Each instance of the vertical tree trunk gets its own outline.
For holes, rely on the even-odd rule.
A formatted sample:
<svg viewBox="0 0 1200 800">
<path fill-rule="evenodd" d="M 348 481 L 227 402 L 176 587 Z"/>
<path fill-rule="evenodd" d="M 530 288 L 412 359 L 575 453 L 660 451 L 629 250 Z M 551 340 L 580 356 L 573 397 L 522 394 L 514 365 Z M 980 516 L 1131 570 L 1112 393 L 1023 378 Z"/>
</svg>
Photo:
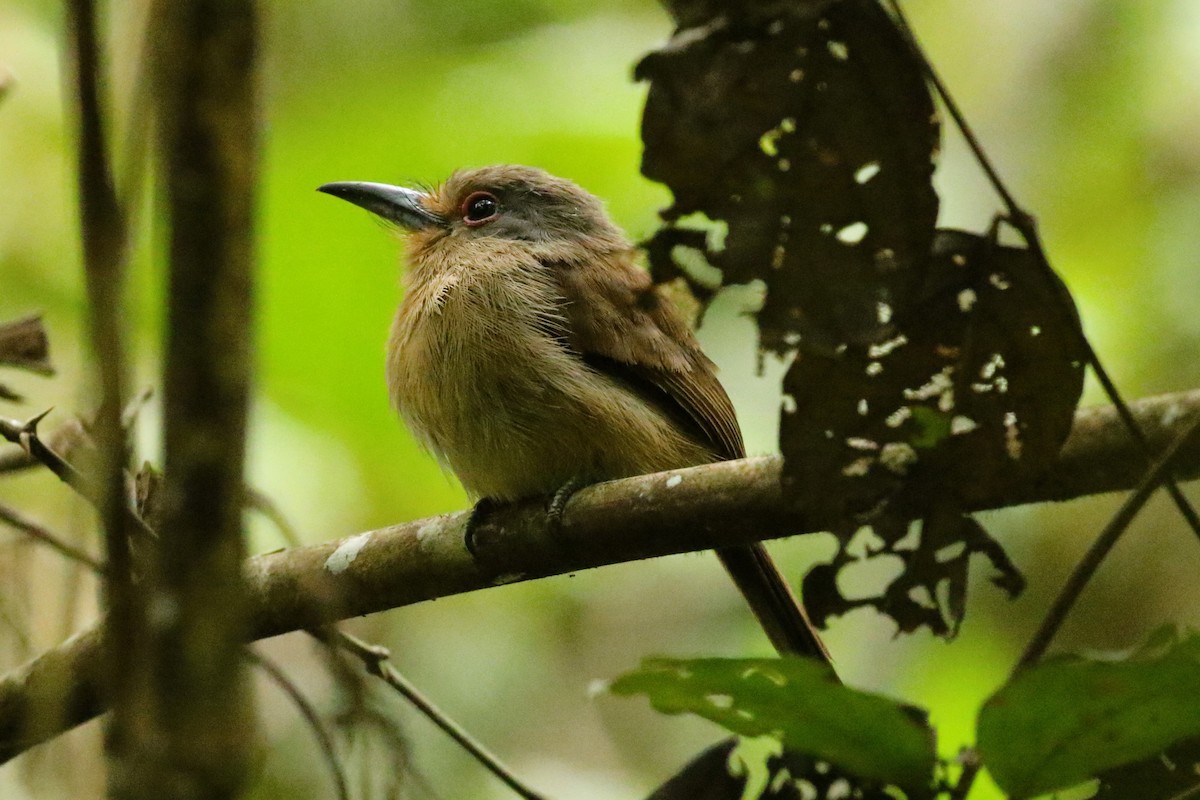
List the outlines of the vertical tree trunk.
<svg viewBox="0 0 1200 800">
<path fill-rule="evenodd" d="M 253 0 L 161 0 L 151 27 L 162 174 L 169 228 L 169 297 L 164 382 L 165 476 L 156 514 L 161 541 L 143 584 L 147 593 L 147 652 L 134 655 L 148 666 L 137 671 L 143 713 L 133 743 L 110 789 L 114 796 L 136 798 L 223 798 L 236 796 L 245 776 L 255 726 L 241 649 L 247 635 L 241 566 L 245 553 L 242 531 L 244 443 L 251 368 L 251 312 L 258 127 L 256 71 L 257 17 Z"/>
</svg>

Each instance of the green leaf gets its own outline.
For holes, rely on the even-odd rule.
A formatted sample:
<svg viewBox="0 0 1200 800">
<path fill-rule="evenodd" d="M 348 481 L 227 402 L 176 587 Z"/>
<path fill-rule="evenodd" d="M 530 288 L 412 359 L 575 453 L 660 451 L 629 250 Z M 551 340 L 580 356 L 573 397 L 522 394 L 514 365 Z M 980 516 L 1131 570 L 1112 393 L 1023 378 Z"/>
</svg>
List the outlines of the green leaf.
<svg viewBox="0 0 1200 800">
<path fill-rule="evenodd" d="M 914 447 L 924 449 L 933 448 L 951 435 L 951 415 L 923 406 L 915 406 L 911 408 L 912 417 L 916 430 L 909 438 L 909 443 Z"/>
<path fill-rule="evenodd" d="M 1125 661 L 1100 661 L 1064 656 L 1025 670 L 987 701 L 980 713 L 977 732 L 978 750 L 985 765 L 1001 788 L 1015 797 L 1028 797 L 1079 783 L 1107 770 L 1158 754 L 1173 743 L 1200 734 L 1200 637 L 1195 635 L 1156 655 L 1144 651 Z"/>
<path fill-rule="evenodd" d="M 828 761 L 854 775 L 914 790 L 930 786 L 935 762 L 933 733 L 919 712 L 896 701 L 842 686 L 827 667 L 811 659 L 647 659 L 640 669 L 620 677 L 610 686 L 612 692 L 622 695 L 646 694 L 655 709 L 667 714 L 694 713 L 745 737 L 773 735 L 789 750 Z"/>
</svg>

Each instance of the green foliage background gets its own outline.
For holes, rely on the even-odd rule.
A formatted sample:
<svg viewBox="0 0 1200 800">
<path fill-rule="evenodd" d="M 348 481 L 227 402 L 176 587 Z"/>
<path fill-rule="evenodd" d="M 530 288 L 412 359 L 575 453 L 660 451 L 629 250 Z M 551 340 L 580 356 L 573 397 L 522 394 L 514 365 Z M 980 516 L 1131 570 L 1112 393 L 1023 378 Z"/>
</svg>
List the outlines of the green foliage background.
<svg viewBox="0 0 1200 800">
<path fill-rule="evenodd" d="M 264 145 L 258 345 L 259 383 L 251 443 L 250 474 L 312 542 L 465 506 L 465 496 L 412 442 L 388 409 L 382 378 L 383 340 L 399 293 L 397 243 L 365 214 L 313 191 L 330 180 L 436 181 L 456 167 L 498 162 L 531 163 L 570 177 L 608 200 L 610 211 L 636 238 L 650 234 L 667 193 L 638 176 L 638 121 L 645 88 L 631 83 L 632 64 L 671 33 L 667 14 L 649 0 L 286 1 L 265 2 Z M 1089 334 L 1130 397 L 1200 386 L 1200 225 L 1200 6 L 1187 0 L 970 3 L 915 0 L 907 4 L 930 53 L 1017 193 L 1040 218 L 1049 254 L 1077 296 Z M 631 669 L 644 655 L 765 655 L 768 648 L 710 557 L 690 556 L 503 588 L 376 616 L 353 627 L 392 648 L 400 668 L 548 795 L 581 798 L 639 797 L 717 734 L 701 720 L 657 717 L 642 702 L 586 695 L 589 682 Z M 50 0 L 7 0 L 0 8 L 0 75 L 11 72 L 15 84 L 0 105 L 0 318 L 43 310 L 61 375 L 51 380 L 4 375 L 31 403 L 0 408 L 10 417 L 56 405 L 51 423 L 92 404 L 84 366 L 83 297 L 73 199 L 72 151 L 60 76 L 61 7 Z M 947 755 L 970 738 L 977 704 L 1001 681 L 1068 568 L 1116 504 L 1105 498 L 1052 508 L 1018 509 L 986 517 L 1031 580 L 1028 594 L 1010 605 L 978 577 L 961 638 L 950 646 L 921 635 L 895 640 L 891 623 L 863 612 L 833 623 L 829 644 L 847 681 L 930 707 Z M 1115 553 L 1063 634 L 1062 647 L 1105 650 L 1131 647 L 1162 621 L 1200 625 L 1200 550 L 1163 503 L 1156 503 Z M 54 559 L 4 532 L 0 550 L 0 667 L 9 668 L 94 616 L 94 586 Z M 773 449 L 779 365 L 768 363 L 758 379 L 745 293 L 730 292 L 718 303 L 701 333 L 737 403 L 753 452 Z M 263 685 L 264 763 L 252 797 L 328 796 L 327 777 L 298 718 L 273 689 Z M 0 795 L 52 798 L 101 796 L 94 726 L 0 771 Z M 147 191 L 127 313 L 139 385 L 154 385 L 162 319 L 161 229 Z M 421 720 L 401 709 L 414 766 L 439 797 L 503 797 L 507 794 Z M 109 4 L 110 73 L 119 148 L 129 138 L 144 3 Z M 957 139 L 949 138 L 939 178 L 944 224 L 981 229 L 996 205 Z M 0 482 L 0 498 L 99 548 L 86 512 L 46 475 L 31 475 Z M 299 636 L 266 644 L 326 708 L 334 702 L 319 659 Z M 775 548 L 795 578 L 832 544 L 810 536 Z M 143 418 L 143 457 L 156 460 L 154 405 Z M 280 546 L 274 531 L 255 520 L 253 550 Z M 864 583 L 886 578 L 887 567 L 861 571 Z M 411 783 L 412 797 L 435 797 Z"/>
</svg>

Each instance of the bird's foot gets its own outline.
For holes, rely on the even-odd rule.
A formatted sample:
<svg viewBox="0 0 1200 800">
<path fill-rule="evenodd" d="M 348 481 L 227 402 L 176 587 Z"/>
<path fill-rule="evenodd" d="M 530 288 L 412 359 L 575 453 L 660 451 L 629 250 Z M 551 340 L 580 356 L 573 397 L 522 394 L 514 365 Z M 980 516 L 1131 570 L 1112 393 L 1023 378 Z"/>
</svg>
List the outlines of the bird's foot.
<svg viewBox="0 0 1200 800">
<path fill-rule="evenodd" d="M 591 482 L 581 478 L 573 478 L 559 487 L 546 503 L 547 527 L 550 537 L 557 540 L 562 527 L 562 518 L 566 505 L 577 491 Z M 479 558 L 477 532 L 487 517 L 499 507 L 502 503 L 492 498 L 485 497 L 478 500 L 471 512 L 464 530 L 464 545 L 473 558 Z"/>
<path fill-rule="evenodd" d="M 464 538 L 464 544 L 473 559 L 478 557 L 476 535 L 478 527 L 488 515 L 492 513 L 500 504 L 492 498 L 484 497 L 476 502 L 465 527 Z"/>
<path fill-rule="evenodd" d="M 548 501 L 546 508 L 548 531 L 552 539 L 558 539 L 562 528 L 562 517 L 568 502 L 575 493 L 590 483 L 582 478 L 572 478 L 558 488 Z"/>
</svg>

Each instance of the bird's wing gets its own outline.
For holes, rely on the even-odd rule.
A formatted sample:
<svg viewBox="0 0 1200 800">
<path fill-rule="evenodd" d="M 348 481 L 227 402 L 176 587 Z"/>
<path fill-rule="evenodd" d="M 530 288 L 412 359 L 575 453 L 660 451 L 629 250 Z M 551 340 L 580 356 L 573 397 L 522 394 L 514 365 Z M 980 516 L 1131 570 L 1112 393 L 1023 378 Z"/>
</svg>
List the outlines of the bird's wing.
<svg viewBox="0 0 1200 800">
<path fill-rule="evenodd" d="M 659 294 L 646 273 L 636 267 L 626 255 L 610 259 L 602 271 L 593 266 L 585 269 L 569 263 L 551 264 L 564 300 L 565 336 L 569 345 L 597 370 L 635 387 L 642 395 L 658 403 L 663 412 L 702 435 L 721 459 L 735 459 L 744 456 L 744 445 L 733 407 L 717 378 L 714 364 L 704 355 L 688 327 L 671 303 Z"/>
<path fill-rule="evenodd" d="M 657 403 L 666 414 L 705 437 L 720 458 L 732 459 L 744 456 L 743 440 L 730 400 L 715 375 L 714 365 L 702 352 L 681 316 L 656 290 L 648 276 L 625 258 L 613 259 L 603 273 L 594 267 L 583 269 L 568 263 L 550 265 L 564 297 L 564 328 L 556 332 L 593 367 L 636 388 L 641 395 Z M 725 548 L 715 551 L 779 652 L 807 655 L 828 662 L 829 657 L 802 606 L 760 542 L 750 546 Z"/>
</svg>

